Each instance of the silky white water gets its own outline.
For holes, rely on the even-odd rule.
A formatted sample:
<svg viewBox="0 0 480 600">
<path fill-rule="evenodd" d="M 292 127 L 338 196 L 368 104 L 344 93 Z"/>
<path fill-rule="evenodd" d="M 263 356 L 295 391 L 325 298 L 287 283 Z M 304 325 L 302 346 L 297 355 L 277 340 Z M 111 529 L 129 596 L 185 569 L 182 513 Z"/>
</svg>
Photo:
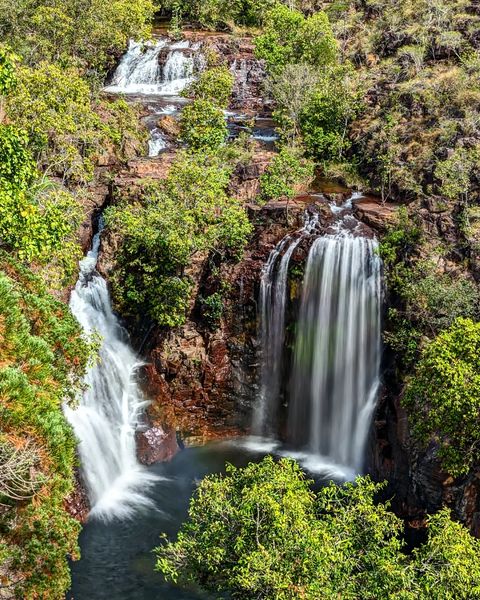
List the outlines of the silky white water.
<svg viewBox="0 0 480 600">
<path fill-rule="evenodd" d="M 260 390 L 253 418 L 250 446 L 256 449 L 272 445 L 276 454 L 297 458 L 310 471 L 338 478 L 349 479 L 362 470 L 366 443 L 380 382 L 382 282 L 377 240 L 363 236 L 358 221 L 348 214 L 339 218 L 332 233 L 314 239 L 307 260 L 295 333 L 292 364 L 288 364 L 286 350 L 286 312 L 288 296 L 288 271 L 291 258 L 302 239 L 309 235 L 317 235 L 316 224 L 310 219 L 303 230 L 283 239 L 272 251 L 262 273 L 259 300 L 259 335 L 261 363 Z M 334 214 L 348 211 L 361 194 L 355 194 L 340 207 L 335 206 Z M 284 412 L 286 406 L 286 424 L 282 433 L 279 415 Z"/>
<path fill-rule="evenodd" d="M 254 413 L 252 432 L 255 436 L 274 436 L 277 431 L 277 413 L 283 373 L 283 363 L 285 335 L 285 311 L 287 299 L 288 273 L 291 258 L 295 250 L 304 237 L 314 230 L 318 222 L 318 214 L 311 215 L 306 213 L 304 227 L 293 235 L 289 235 L 282 239 L 272 251 L 263 270 L 260 285 L 259 312 L 259 325 L 262 367 L 261 371 L 260 392 Z"/>
<path fill-rule="evenodd" d="M 146 402 L 136 381 L 137 368 L 142 364 L 129 345 L 127 337 L 112 310 L 108 289 L 105 280 L 95 271 L 100 244 L 100 233 L 94 237 L 92 249 L 80 264 L 80 276 L 71 297 L 70 307 L 87 335 L 98 333 L 102 339 L 98 362 L 89 368 L 85 378 L 85 390 L 76 408 L 65 407 L 65 414 L 73 428 L 78 441 L 78 450 L 81 462 L 82 475 L 86 485 L 92 509 L 91 514 L 105 519 L 130 516 L 138 507 L 151 504 L 145 493 L 154 479 L 137 461 L 135 435 Z"/>
<path fill-rule="evenodd" d="M 128 51 L 123 57 L 113 77 L 111 84 L 105 88 L 105 91 L 112 93 L 175 96 L 180 94 L 193 79 L 194 69 L 194 59 L 192 53 L 198 46 L 191 46 L 189 41 L 172 43 L 166 38 L 160 38 L 152 42 L 143 43 L 131 40 Z M 167 51 L 168 55 L 163 68 L 160 63 L 160 55 L 163 51 Z"/>
<path fill-rule="evenodd" d="M 364 459 L 364 449 L 378 392 L 381 354 L 381 309 L 382 299 L 381 266 L 377 242 L 353 231 L 340 221 L 335 233 L 317 238 L 312 245 L 307 262 L 295 345 L 292 381 L 288 414 L 288 441 L 295 447 L 324 458 L 332 464 L 346 466 L 354 472 L 362 471 Z"/>
</svg>

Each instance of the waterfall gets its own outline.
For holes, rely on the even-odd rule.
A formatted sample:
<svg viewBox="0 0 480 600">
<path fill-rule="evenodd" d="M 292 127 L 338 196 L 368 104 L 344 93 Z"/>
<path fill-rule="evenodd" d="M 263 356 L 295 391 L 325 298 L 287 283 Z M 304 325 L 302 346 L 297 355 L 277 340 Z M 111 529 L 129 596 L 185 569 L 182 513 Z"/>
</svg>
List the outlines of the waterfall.
<svg viewBox="0 0 480 600">
<path fill-rule="evenodd" d="M 308 218 L 303 229 L 282 239 L 272 251 L 262 272 L 259 299 L 259 335 L 261 358 L 260 391 L 253 417 L 251 447 L 256 449 L 270 445 L 276 452 L 298 458 L 309 470 L 323 472 L 333 477 L 350 478 L 362 470 L 365 446 L 380 383 L 382 283 L 381 278 L 381 261 L 376 240 L 362 236 L 358 221 L 348 214 L 339 217 L 332 233 L 319 237 L 317 228 L 318 218 Z M 295 336 L 290 382 L 284 373 L 289 371 L 285 351 L 286 312 L 288 297 L 288 273 L 291 256 L 305 236 L 315 236 L 307 259 Z M 359 194 L 355 194 L 340 207 L 335 207 L 334 214 L 347 212 Z M 280 433 L 279 415 L 287 404 L 286 433 Z M 287 446 L 279 449 L 280 437 Z"/>
<path fill-rule="evenodd" d="M 136 372 L 141 363 L 129 345 L 125 333 L 112 310 L 106 281 L 95 272 L 100 243 L 100 233 L 94 237 L 92 249 L 80 264 L 80 277 L 72 294 L 70 307 L 86 334 L 99 333 L 102 339 L 98 363 L 90 367 L 85 377 L 85 390 L 76 408 L 65 406 L 65 413 L 77 437 L 82 470 L 92 508 L 91 514 L 105 518 L 129 516 L 139 506 L 150 504 L 144 492 L 155 479 L 137 462 L 135 432 L 146 403 L 136 381 Z"/>
<path fill-rule="evenodd" d="M 303 449 L 336 465 L 345 466 L 358 473 L 363 467 L 364 449 L 379 386 L 381 347 L 381 264 L 376 241 L 359 235 L 344 226 L 341 220 L 337 232 L 315 239 L 308 257 L 304 279 L 300 312 L 297 329 L 288 417 L 288 441 L 293 447 Z"/>
<path fill-rule="evenodd" d="M 156 127 L 151 130 L 151 136 L 148 144 L 149 150 L 148 156 L 151 158 L 159 156 L 162 151 L 167 148 L 167 142 L 163 134 L 159 128 Z"/>
<path fill-rule="evenodd" d="M 160 38 L 152 42 L 143 43 L 131 40 L 127 52 L 123 57 L 113 77 L 111 84 L 105 88 L 105 91 L 112 93 L 155 95 L 170 96 L 178 95 L 193 79 L 194 65 L 193 51 L 198 49 L 198 45 L 190 46 L 190 42 L 186 41 L 171 44 L 167 38 Z M 169 51 L 163 70 L 160 64 L 160 56 L 163 51 Z"/>
<path fill-rule="evenodd" d="M 276 416 L 281 387 L 283 368 L 283 355 L 285 336 L 285 310 L 287 298 L 288 272 L 291 257 L 301 240 L 312 232 L 318 224 L 318 216 L 315 212 L 312 216 L 306 213 L 304 227 L 294 235 L 283 238 L 272 251 L 262 273 L 260 288 L 259 309 L 259 325 L 262 360 L 260 391 L 252 427 L 254 435 L 271 437 L 277 430 L 277 421 Z"/>
</svg>

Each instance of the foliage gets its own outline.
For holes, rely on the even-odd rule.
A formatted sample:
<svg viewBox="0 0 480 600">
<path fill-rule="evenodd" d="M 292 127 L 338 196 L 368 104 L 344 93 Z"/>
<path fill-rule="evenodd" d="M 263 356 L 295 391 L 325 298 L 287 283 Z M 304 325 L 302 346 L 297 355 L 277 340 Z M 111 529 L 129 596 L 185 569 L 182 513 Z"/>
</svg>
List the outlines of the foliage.
<svg viewBox="0 0 480 600">
<path fill-rule="evenodd" d="M 198 78 L 190 85 L 186 91 L 186 96 L 196 99 L 206 100 L 218 107 L 224 109 L 228 107 L 233 88 L 234 78 L 227 66 L 217 66 L 206 70 L 200 74 Z"/>
<path fill-rule="evenodd" d="M 423 340 L 434 337 L 447 328 L 459 317 L 476 318 L 479 314 L 478 289 L 476 283 L 458 270 L 448 271 L 442 264 L 444 260 L 441 255 L 435 255 L 440 249 L 421 247 L 422 243 L 421 231 L 418 225 L 410 218 L 406 209 L 398 210 L 396 222 L 391 225 L 381 242 L 380 251 L 385 265 L 387 285 L 393 296 L 393 306 L 389 308 L 385 338 L 389 346 L 396 352 L 398 357 L 406 366 L 411 365 L 417 356 Z M 431 258 L 417 258 L 420 251 Z"/>
<path fill-rule="evenodd" d="M 302 150 L 297 147 L 283 147 L 275 157 L 260 180 L 261 187 L 260 196 L 261 201 L 267 201 L 272 199 L 285 197 L 291 199 L 296 195 L 298 186 L 303 186 L 307 185 L 312 181 L 314 174 L 314 166 L 312 162 L 304 158 Z"/>
<path fill-rule="evenodd" d="M 226 140 L 228 133 L 226 121 L 222 110 L 209 100 L 197 99 L 183 110 L 181 118 L 181 138 L 188 146 L 193 151 L 205 151 L 218 149 Z"/>
<path fill-rule="evenodd" d="M 439 455 L 446 470 L 453 475 L 465 474 L 479 457 L 480 431 L 479 421 L 480 405 L 480 324 L 464 318 L 458 318 L 450 328 L 440 334 L 424 348 L 414 373 L 405 393 L 404 404 L 408 409 L 414 433 L 419 439 L 425 442 L 435 439 L 439 447 Z"/>
<path fill-rule="evenodd" d="M 260 464 L 250 464 L 243 470 L 227 465 L 227 477 L 208 475 L 200 484 L 190 504 L 189 515 L 175 542 L 166 542 L 157 549 L 157 567 L 168 580 L 185 584 L 194 583 L 214 593 L 228 592 L 232 598 L 249 600 L 253 598 L 294 600 L 300 598 L 307 600 L 349 598 L 353 600 L 387 598 L 406 600 L 440 598 L 479 598 L 480 568 L 476 554 L 480 545 L 463 527 L 451 521 L 445 510 L 430 519 L 428 541 L 409 557 L 404 551 L 402 522 L 388 510 L 388 504 L 375 503 L 375 495 L 383 486 L 374 484 L 369 478 L 357 478 L 356 482 L 338 486 L 333 483 L 316 493 L 311 491 L 309 482 L 295 462 L 283 459 L 278 462 L 267 456 Z M 435 568 L 442 574 L 436 580 L 432 597 Z"/>
<path fill-rule="evenodd" d="M 279 4 L 268 13 L 264 31 L 255 40 L 256 56 L 266 61 L 268 70 L 273 73 L 278 71 L 290 64 L 309 64 L 316 67 L 324 67 L 335 63 L 338 49 L 327 15 L 323 11 L 316 12 L 313 16 L 306 18 L 300 12 Z"/>
<path fill-rule="evenodd" d="M 146 313 L 160 325 L 173 327 L 182 324 L 191 301 L 191 283 L 188 273 L 188 266 L 196 253 L 214 250 L 236 256 L 241 252 L 251 230 L 246 213 L 237 200 L 230 198 L 225 191 L 229 180 L 229 171 L 215 163 L 214 157 L 200 154 L 192 155 L 180 155 L 165 182 L 146 184 L 140 197 L 133 199 L 125 198 L 106 212 L 107 226 L 122 235 L 123 241 L 119 262 L 119 268 L 114 275 L 113 288 L 116 303 L 123 314 L 132 316 Z"/>
<path fill-rule="evenodd" d="M 450 207 L 467 195 L 478 198 L 475 172 L 478 168 L 478 129 L 480 88 L 479 83 L 480 64 L 478 50 L 478 39 L 475 34 L 479 26 L 479 14 L 464 0 L 439 0 L 433 3 L 420 0 L 399 3 L 392 0 L 377 0 L 361 3 L 348 0 L 341 11 L 329 11 L 335 32 L 343 52 L 343 61 L 349 60 L 356 65 L 358 85 L 365 90 L 367 102 L 350 129 L 351 141 L 362 170 L 386 197 L 403 197 L 411 200 L 433 195 L 440 195 L 447 199 Z"/>
<path fill-rule="evenodd" d="M 0 484 L 0 501 L 4 506 L 1 518 L 0 543 L 6 550 L 6 560 L 11 564 L 8 574 L 18 579 L 17 594 L 26 599 L 44 597 L 61 599 L 68 588 L 70 577 L 66 555 L 77 555 L 77 538 L 79 526 L 64 510 L 64 501 L 73 488 L 73 469 L 75 458 L 75 441 L 71 430 L 62 414 L 61 404 L 68 399 L 73 399 L 80 384 L 89 355 L 89 346 L 81 338 L 79 326 L 66 305 L 55 300 L 45 290 L 40 280 L 5 254 L 1 252 L 0 293 L 0 329 L 2 340 L 0 347 L 0 420 L 2 424 L 2 448 L 6 449 L 10 462 L 14 456 L 17 464 L 13 477 L 17 492 L 5 494 L 5 479 Z M 27 462 L 35 462 L 36 481 L 23 492 L 18 487 L 20 479 L 28 485 Z M 23 495 L 21 503 L 15 496 Z M 12 491 L 12 480 L 7 487 Z"/>
<path fill-rule="evenodd" d="M 130 38 L 140 39 L 149 36 L 149 24 L 154 12 L 154 3 L 150 0 L 138 0 L 134 3 L 127 0 L 115 0 L 108 2 L 93 0 L 86 3 L 82 0 L 54 0 L 33 2 L 2 0 L 0 7 L 0 38 L 7 40 L 18 53 L 25 57 L 31 67 L 41 61 L 57 62 L 65 66 L 79 67 L 84 72 L 88 69 L 90 74 L 105 75 L 108 69 L 114 66 L 116 57 L 122 52 Z"/>
<path fill-rule="evenodd" d="M 14 58 L 10 50 L 7 48 L 0 46 L 0 97 L 5 96 L 13 90 L 16 83 L 16 79 L 14 63 Z"/>
<path fill-rule="evenodd" d="M 405 278 L 405 271 L 408 266 L 410 258 L 415 252 L 421 240 L 422 234 L 421 229 L 415 221 L 410 218 L 408 211 L 406 207 L 402 207 L 397 211 L 395 222 L 391 224 L 381 242 L 380 251 L 387 273 L 387 282 L 390 289 L 399 292 L 403 285 Z"/>
<path fill-rule="evenodd" d="M 14 124 L 27 132 L 31 141 L 33 150 L 41 166 L 48 166 L 68 179 L 85 182 L 91 178 L 93 170 L 92 154 L 100 147 L 100 122 L 98 116 L 92 111 L 89 87 L 76 70 L 66 70 L 55 65 L 47 63 L 42 63 L 34 68 L 22 67 L 18 70 L 18 82 L 15 95 L 10 97 L 7 106 L 9 116 Z"/>
<path fill-rule="evenodd" d="M 299 124 L 305 146 L 309 155 L 318 160 L 341 160 L 349 148 L 348 127 L 358 110 L 359 105 L 358 94 L 352 88 L 349 76 L 350 69 L 343 67 L 333 67 L 335 68 L 324 69 L 315 90 L 307 100 L 299 116 Z"/>
<path fill-rule="evenodd" d="M 202 312 L 202 315 L 209 327 L 213 330 L 217 329 L 219 325 L 224 312 L 224 300 L 221 292 L 215 292 L 205 297 L 201 297 L 200 300 Z"/>
<path fill-rule="evenodd" d="M 239 25 L 244 26 L 257 26 L 262 25 L 269 10 L 277 4 L 277 0 L 161 0 L 160 5 L 171 12 L 178 19 L 180 15 L 184 18 L 195 22 L 203 28 L 214 30 L 227 26 Z"/>
<path fill-rule="evenodd" d="M 20 258 L 30 261 L 36 260 L 44 264 L 54 261 L 56 254 L 62 266 L 61 281 L 73 273 L 79 250 L 75 239 L 80 216 L 78 206 L 69 193 L 45 182 L 38 182 L 35 164 L 27 147 L 28 139 L 24 133 L 9 125 L 0 125 L 0 243 L 10 249 L 17 251 Z"/>
</svg>

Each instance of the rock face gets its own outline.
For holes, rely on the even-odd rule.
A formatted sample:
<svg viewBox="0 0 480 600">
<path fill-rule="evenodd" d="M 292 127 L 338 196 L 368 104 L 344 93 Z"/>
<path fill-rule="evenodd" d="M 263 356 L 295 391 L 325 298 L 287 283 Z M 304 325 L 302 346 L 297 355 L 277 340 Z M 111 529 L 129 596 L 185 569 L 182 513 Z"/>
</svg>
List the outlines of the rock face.
<svg viewBox="0 0 480 600">
<path fill-rule="evenodd" d="M 254 56 L 253 39 L 248 37 L 238 38 L 230 35 L 214 34 L 206 35 L 199 32 L 187 32 L 186 37 L 195 42 L 201 42 L 203 49 L 212 51 L 218 55 L 223 62 L 229 65 L 235 77 L 235 82 L 231 107 L 245 111 L 252 111 L 261 112 L 270 110 L 270 103 L 264 99 L 263 86 L 266 75 L 264 62 L 257 60 Z"/>
<path fill-rule="evenodd" d="M 178 449 L 176 434 L 174 430 L 167 432 L 161 427 L 152 427 L 144 431 L 137 432 L 137 455 L 140 462 L 145 465 L 151 465 L 158 462 L 164 462 L 169 460 L 177 453 Z"/>
<path fill-rule="evenodd" d="M 402 407 L 398 397 L 386 395 L 381 401 L 377 413 L 372 435 L 370 453 L 367 465 L 369 471 L 380 481 L 388 480 L 388 486 L 384 493 L 386 498 L 392 499 L 392 505 L 395 512 L 405 519 L 412 530 L 424 527 L 426 515 L 437 511 L 444 506 L 451 508 L 455 516 L 468 527 L 473 535 L 480 538 L 480 468 L 475 469 L 466 476 L 454 479 L 443 471 L 436 456 L 435 444 L 431 443 L 426 449 L 422 449 L 410 438 L 407 414 Z"/>
<path fill-rule="evenodd" d="M 75 486 L 74 490 L 67 499 L 64 506 L 70 515 L 81 523 L 85 523 L 87 519 L 90 509 L 90 505 L 87 493 L 79 472 L 77 469 L 75 475 Z"/>
<path fill-rule="evenodd" d="M 214 284 L 212 271 L 223 280 L 228 291 L 225 295 L 223 316 L 217 329 L 211 330 L 201 317 L 198 301 L 194 303 L 186 324 L 181 328 L 167 332 L 159 330 L 150 335 L 146 347 L 150 364 L 147 370 L 148 391 L 153 401 L 148 413 L 150 422 L 178 429 L 184 437 L 194 436 L 197 440 L 235 434 L 248 428 L 250 408 L 256 394 L 257 367 L 256 340 L 256 301 L 262 268 L 272 248 L 288 231 L 296 229 L 302 220 L 303 206 L 297 205 L 290 209 L 290 222 L 285 219 L 285 207 L 273 205 L 254 209 L 257 226 L 253 240 L 240 263 L 225 263 L 218 265 L 209 265 L 207 256 L 196 280 L 199 295 L 207 295 Z"/>
</svg>

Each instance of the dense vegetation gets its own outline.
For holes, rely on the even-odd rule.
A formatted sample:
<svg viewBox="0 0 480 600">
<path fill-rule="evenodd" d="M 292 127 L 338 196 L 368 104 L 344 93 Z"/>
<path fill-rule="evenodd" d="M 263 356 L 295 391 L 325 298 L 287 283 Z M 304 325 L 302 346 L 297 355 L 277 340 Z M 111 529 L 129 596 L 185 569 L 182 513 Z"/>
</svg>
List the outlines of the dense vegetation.
<svg viewBox="0 0 480 600">
<path fill-rule="evenodd" d="M 88 0 L 0 0 L 0 466 L 0 592 L 23 598 L 63 598 L 69 583 L 67 556 L 77 556 L 78 525 L 67 515 L 64 502 L 73 489 L 75 439 L 61 412 L 62 403 L 74 401 L 92 349 L 65 304 L 57 300 L 73 282 L 80 252 L 78 232 L 101 163 L 121 165 L 146 143 L 137 110 L 122 100 L 113 101 L 98 94 L 102 83 L 131 38 L 147 38 L 156 8 L 172 18 L 171 29 L 180 36 L 182 23 L 237 32 L 247 27 L 254 36 L 255 54 L 267 67 L 266 93 L 272 98 L 279 136 L 278 153 L 261 178 L 257 203 L 292 197 L 314 178 L 315 168 L 351 183 L 363 183 L 386 199 L 406 204 L 384 235 L 381 247 L 390 301 L 385 334 L 417 447 L 435 447 L 445 471 L 459 477 L 479 465 L 480 349 L 478 286 L 472 274 L 478 243 L 472 223 L 480 201 L 480 105 L 479 10 L 470 0 L 160 0 Z M 158 549 L 158 567 L 167 578 L 230 594 L 235 598 L 334 598 L 463 599 L 480 598 L 479 544 L 443 510 L 429 519 L 426 542 L 407 553 L 402 523 L 376 496 L 381 487 L 364 478 L 342 487 L 331 485 L 316 493 L 294 462 L 268 460 L 240 471 L 230 467 L 227 477 L 206 477 L 193 499 L 188 520 L 177 540 Z M 185 93 L 191 101 L 180 118 L 180 150 L 167 178 L 121 193 L 106 213 L 107 232 L 118 235 L 118 253 L 111 281 L 116 308 L 133 322 L 146 316 L 162 328 L 180 327 L 194 306 L 194 269 L 208 256 L 227 263 L 237 262 L 253 230 L 244 207 L 229 187 L 236 168 L 250 161 L 251 144 L 244 137 L 230 144 L 224 114 L 232 97 L 233 77 L 219 57 L 207 56 L 207 67 Z M 213 330 L 221 319 L 226 286 L 220 279 L 210 296 L 196 298 L 204 321 Z"/>
<path fill-rule="evenodd" d="M 106 211 L 106 225 L 123 236 L 118 268 L 113 277 L 113 287 L 114 297 L 122 313 L 129 316 L 147 315 L 159 325 L 172 327 L 183 324 L 190 304 L 193 284 L 188 269 L 195 254 L 212 251 L 237 256 L 242 250 L 251 229 L 245 211 L 237 199 L 229 197 L 226 190 L 230 174 L 229 166 L 222 164 L 220 156 L 186 153 L 178 157 L 167 178 L 160 182 L 151 182 L 144 185 L 141 194 L 134 192 L 134 198 L 125 198 Z"/>
<path fill-rule="evenodd" d="M 389 509 L 388 504 L 378 503 L 374 498 L 383 486 L 374 484 L 369 478 L 358 478 L 356 482 L 339 486 L 332 484 L 314 493 L 308 480 L 295 462 L 284 459 L 277 463 L 269 456 L 259 464 L 251 464 L 244 469 L 227 466 L 227 476 L 207 476 L 200 484 L 191 502 L 188 518 L 174 543 L 167 541 L 157 549 L 157 568 L 171 581 L 197 585 L 212 592 L 229 592 L 232 598 L 249 600 L 253 598 L 293 600 L 299 598 L 308 600 L 348 598 L 362 600 L 372 599 L 470 600 L 480 597 L 480 564 L 477 557 L 480 545 L 465 528 L 451 520 L 445 509 L 429 519 L 427 541 L 409 554 L 402 538 L 403 524 Z"/>
<path fill-rule="evenodd" d="M 89 357 L 89 346 L 82 339 L 79 326 L 66 305 L 53 299 L 40 279 L 2 251 L 0 255 L 0 395 L 1 399 L 0 414 L 0 562 L 3 566 L 2 583 L 22 598 L 38 597 L 61 598 L 70 581 L 66 555 L 77 555 L 77 537 L 80 526 L 65 512 L 64 503 L 73 488 L 72 478 L 75 461 L 75 439 L 61 411 L 62 402 L 74 402 Z"/>
<path fill-rule="evenodd" d="M 91 350 L 67 305 L 53 298 L 51 292 L 61 295 L 74 280 L 81 251 L 78 236 L 96 166 L 104 154 L 110 153 L 120 163 L 145 142 L 135 110 L 123 101 L 112 102 L 98 97 L 98 85 L 132 36 L 147 34 L 153 7 L 149 0 L 134 2 L 16 2 L 0 1 L 0 154 L 0 593 L 4 598 L 63 598 L 70 581 L 67 556 L 78 557 L 77 537 L 80 525 L 68 515 L 64 503 L 73 490 L 75 459 L 75 437 L 62 414 L 62 404 L 76 400 Z"/>
</svg>

